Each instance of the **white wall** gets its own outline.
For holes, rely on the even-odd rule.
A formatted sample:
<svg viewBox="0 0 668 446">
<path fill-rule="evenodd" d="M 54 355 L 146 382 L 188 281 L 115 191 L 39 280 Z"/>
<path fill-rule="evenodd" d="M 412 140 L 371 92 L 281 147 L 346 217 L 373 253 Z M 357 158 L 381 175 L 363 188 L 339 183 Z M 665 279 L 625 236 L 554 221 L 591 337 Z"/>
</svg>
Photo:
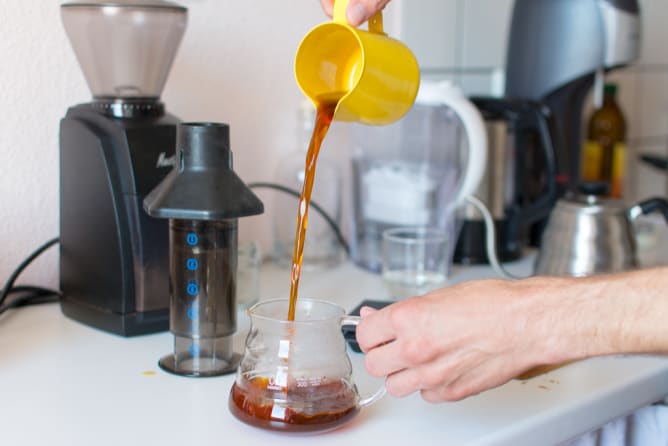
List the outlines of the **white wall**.
<svg viewBox="0 0 668 446">
<path fill-rule="evenodd" d="M 297 45 L 308 29 L 326 19 L 317 0 L 268 1 L 264 0 L 181 0 L 189 9 L 189 24 L 163 96 L 169 111 L 184 120 L 221 121 L 231 124 L 235 169 L 246 182 L 271 179 L 278 158 L 293 147 L 295 137 L 298 107 L 302 97 L 293 79 L 292 62 Z M 47 240 L 58 235 L 58 177 L 58 125 L 68 106 L 89 100 L 89 92 L 62 28 L 59 13 L 60 0 L 4 0 L 0 14 L 0 145 L 3 173 L 0 177 L 0 244 L 3 254 L 0 258 L 0 284 L 4 282 L 19 263 L 32 251 Z M 19 282 L 54 287 L 58 286 L 57 248 L 52 248 L 20 277 Z M 266 245 L 269 239 L 269 215 L 241 220 L 241 237 L 260 239 Z M 336 151 L 332 143 L 326 144 L 322 151 Z M 385 24 L 392 27 L 392 7 Z"/>
</svg>

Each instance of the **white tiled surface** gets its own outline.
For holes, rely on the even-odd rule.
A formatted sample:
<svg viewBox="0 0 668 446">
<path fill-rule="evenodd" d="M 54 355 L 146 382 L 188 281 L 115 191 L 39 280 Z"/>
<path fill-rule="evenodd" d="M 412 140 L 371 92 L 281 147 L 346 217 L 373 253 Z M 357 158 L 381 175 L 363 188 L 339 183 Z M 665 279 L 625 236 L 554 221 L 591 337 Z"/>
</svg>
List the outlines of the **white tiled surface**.
<svg viewBox="0 0 668 446">
<path fill-rule="evenodd" d="M 461 53 L 457 59 L 463 67 L 503 67 L 505 63 L 508 33 L 512 10 L 513 0 L 459 0 L 458 5 L 462 22 L 461 30 L 462 36 Z"/>
<path fill-rule="evenodd" d="M 635 73 L 639 80 L 637 94 L 641 103 L 639 116 L 640 120 L 638 124 L 640 137 L 654 137 L 668 134 L 668 71 L 656 69 L 644 69 L 641 65 Z"/>
<path fill-rule="evenodd" d="M 668 16 L 668 1 L 664 0 L 639 0 L 641 11 L 643 18 L 643 34 L 641 56 L 640 64 L 668 64 L 668 49 L 666 45 L 668 42 L 668 28 L 667 24 Z"/>
<path fill-rule="evenodd" d="M 457 0 L 404 0 L 402 4 L 403 21 L 402 26 L 402 38 L 405 42 L 414 52 L 421 68 L 426 69 L 438 67 L 453 66 L 456 62 L 455 56 L 457 32 L 457 16 L 456 12 Z"/>
</svg>

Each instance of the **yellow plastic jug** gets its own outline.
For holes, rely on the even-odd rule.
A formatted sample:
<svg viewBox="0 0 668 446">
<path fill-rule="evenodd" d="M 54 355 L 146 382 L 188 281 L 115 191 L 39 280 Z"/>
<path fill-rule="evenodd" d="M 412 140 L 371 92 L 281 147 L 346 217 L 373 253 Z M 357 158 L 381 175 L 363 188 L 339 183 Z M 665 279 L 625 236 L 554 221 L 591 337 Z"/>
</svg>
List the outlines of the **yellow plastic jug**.
<svg viewBox="0 0 668 446">
<path fill-rule="evenodd" d="M 323 104 L 338 102 L 334 120 L 356 122 L 373 125 L 386 125 L 399 120 L 413 105 L 420 82 L 419 66 L 413 54 L 408 47 L 398 40 L 389 37 L 384 33 L 381 12 L 377 13 L 368 23 L 368 31 L 354 28 L 347 23 L 346 9 L 350 0 L 336 0 L 334 5 L 333 20 L 314 27 L 303 39 L 297 51 L 295 61 L 295 76 L 300 89 L 317 107 Z"/>
</svg>

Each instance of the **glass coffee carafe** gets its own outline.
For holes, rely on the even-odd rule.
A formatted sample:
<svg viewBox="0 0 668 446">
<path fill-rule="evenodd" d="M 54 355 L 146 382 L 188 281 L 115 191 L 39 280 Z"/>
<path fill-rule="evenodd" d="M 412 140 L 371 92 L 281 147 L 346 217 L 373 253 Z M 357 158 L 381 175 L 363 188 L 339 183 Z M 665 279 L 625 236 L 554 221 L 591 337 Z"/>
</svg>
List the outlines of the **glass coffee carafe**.
<svg viewBox="0 0 668 446">
<path fill-rule="evenodd" d="M 361 408 L 377 401 L 386 392 L 383 386 L 371 396 L 361 397 L 352 378 L 352 366 L 346 352 L 346 345 L 341 330 L 343 325 L 357 325 L 360 318 L 346 315 L 344 309 L 337 305 L 323 301 L 299 298 L 297 304 L 294 321 L 287 321 L 289 299 L 279 299 L 260 302 L 248 310 L 252 326 L 246 340 L 245 349 L 229 399 L 229 407 L 233 415 L 243 422 L 258 427 L 278 431 L 297 433 L 318 433 L 337 428 L 354 418 Z"/>
</svg>

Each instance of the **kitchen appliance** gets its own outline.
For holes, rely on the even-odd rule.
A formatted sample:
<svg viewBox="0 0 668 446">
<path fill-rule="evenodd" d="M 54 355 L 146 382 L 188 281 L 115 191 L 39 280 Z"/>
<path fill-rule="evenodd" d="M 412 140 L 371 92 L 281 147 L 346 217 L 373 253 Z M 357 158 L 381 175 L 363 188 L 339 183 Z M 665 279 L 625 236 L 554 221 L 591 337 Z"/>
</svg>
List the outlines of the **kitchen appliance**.
<svg viewBox="0 0 668 446">
<path fill-rule="evenodd" d="M 601 198 L 609 191 L 606 183 L 582 183 L 577 193 L 571 192 L 558 201 L 550 216 L 544 232 L 540 249 L 535 268 L 535 275 L 586 276 L 602 273 L 609 273 L 630 270 L 638 267 L 636 240 L 632 225 L 633 220 L 642 215 L 657 211 L 662 213 L 668 223 L 668 201 L 662 198 L 653 198 L 642 201 L 628 208 L 621 201 Z"/>
<path fill-rule="evenodd" d="M 166 221 L 150 218 L 142 209 L 142 200 L 169 172 L 174 162 L 177 118 L 165 112 L 160 96 L 186 26 L 188 10 L 174 3 L 157 0 L 88 0 L 84 2 L 62 4 L 61 11 L 64 27 L 93 96 L 92 102 L 72 106 L 60 123 L 60 284 L 63 295 L 62 310 L 67 316 L 97 328 L 126 336 L 166 330 L 168 326 L 168 226 Z"/>
<path fill-rule="evenodd" d="M 234 354 L 232 342 L 236 327 L 236 304 L 238 245 L 238 218 L 263 213 L 262 203 L 232 170 L 232 155 L 229 142 L 229 128 L 226 124 L 208 123 L 183 123 L 178 125 L 176 157 L 179 162 L 169 174 L 143 201 L 144 208 L 150 216 L 169 220 L 169 238 L 170 330 L 174 335 L 174 353 L 163 357 L 159 363 L 162 368 L 175 374 L 191 376 L 213 376 L 235 371 L 240 356 Z"/>
<path fill-rule="evenodd" d="M 595 94 L 602 94 L 603 72 L 631 64 L 638 58 L 641 28 L 640 10 L 637 0 L 516 0 L 512 16 L 506 64 L 506 97 L 534 100 L 546 104 L 551 110 L 560 139 L 556 146 L 557 174 L 563 190 L 578 186 L 580 174 L 582 137 L 581 133 L 583 104 L 595 80 L 600 84 L 595 90 Z"/>
<path fill-rule="evenodd" d="M 547 217 L 557 197 L 556 174 L 556 164 L 554 154 L 554 133 L 551 127 L 549 110 L 540 103 L 518 99 L 501 99 L 485 97 L 472 97 L 471 100 L 482 113 L 485 120 L 488 139 L 488 160 L 482 180 L 474 194 L 491 213 L 496 231 L 495 243 L 497 259 L 502 262 L 519 259 L 525 246 L 530 225 L 537 220 Z M 463 223 L 454 254 L 454 262 L 464 264 L 477 264 L 491 262 L 488 253 L 486 223 L 478 208 L 468 202 L 460 211 Z M 543 168 L 538 172 L 531 172 L 538 161 Z"/>
<path fill-rule="evenodd" d="M 352 161 L 353 224 L 351 254 L 355 263 L 371 271 L 380 272 L 382 264 L 382 232 L 389 228 L 415 226 L 445 228 L 450 240 L 456 239 L 458 230 L 455 210 L 475 191 L 482 176 L 487 156 L 487 145 L 484 122 L 480 113 L 458 88 L 449 83 L 422 80 L 414 107 L 397 123 L 382 127 L 356 126 L 353 131 L 353 142 L 356 148 Z"/>
</svg>

